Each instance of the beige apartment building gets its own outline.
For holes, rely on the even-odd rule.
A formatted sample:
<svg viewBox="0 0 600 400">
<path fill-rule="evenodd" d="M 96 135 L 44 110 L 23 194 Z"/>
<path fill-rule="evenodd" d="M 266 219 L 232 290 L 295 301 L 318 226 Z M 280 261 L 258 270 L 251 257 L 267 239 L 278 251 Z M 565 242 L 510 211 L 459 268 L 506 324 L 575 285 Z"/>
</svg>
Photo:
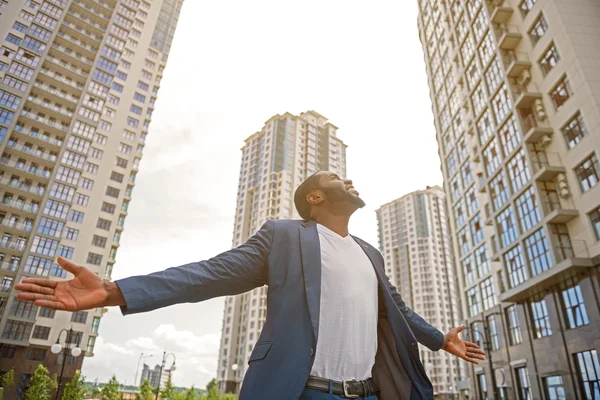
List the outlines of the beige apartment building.
<svg viewBox="0 0 600 400">
<path fill-rule="evenodd" d="M 488 361 L 469 368 L 469 380 L 460 384 L 476 399 L 600 399 L 600 365 L 597 354 L 600 347 L 600 286 L 598 276 L 600 261 L 600 83 L 600 3 L 595 0 L 471 0 L 463 1 L 419 0 L 418 24 L 429 81 L 457 265 L 461 268 L 460 280 L 468 337 L 487 349 Z"/>
<path fill-rule="evenodd" d="M 423 190 L 410 193 L 382 206 L 376 211 L 378 224 L 379 248 L 385 260 L 386 273 L 408 306 L 430 323 L 444 333 L 460 324 L 461 320 L 458 285 L 447 215 L 446 196 L 443 189 L 437 185 Z M 443 351 L 433 352 L 420 345 L 420 358 L 433 385 L 435 395 L 440 399 L 453 398 L 457 393 L 457 385 L 465 372 L 464 363 L 457 358 Z"/>
<path fill-rule="evenodd" d="M 92 269 L 101 277 L 110 280 L 157 94 L 183 0 L 0 0 L 0 278 L 0 373 L 15 367 L 16 388 L 5 394 L 5 398 L 22 398 L 29 377 L 40 362 L 45 364 L 52 374 L 59 373 L 65 361 L 65 382 L 81 367 L 84 356 L 92 356 L 103 309 L 75 313 L 49 311 L 15 299 L 14 283 L 26 277 L 42 277 L 55 280 L 69 279 L 69 275 L 54 262 L 56 256 L 63 256 Z M 67 336 L 63 329 L 72 327 L 74 332 L 69 341 L 83 349 L 83 355 L 78 357 L 61 353 L 56 357 L 48 348 L 58 341 L 64 346 Z"/>
<path fill-rule="evenodd" d="M 307 177 L 318 171 L 328 170 L 346 177 L 346 146 L 337 136 L 337 128 L 323 116 L 314 111 L 308 111 L 296 116 L 289 113 L 274 116 L 264 123 L 263 128 L 246 139 L 242 152 L 232 246 L 236 247 L 242 244 L 268 220 L 277 219 L 299 219 L 293 200 L 295 188 Z M 266 300 L 267 288 L 263 287 L 237 296 L 226 298 L 225 305 L 217 377 L 220 391 L 238 393 L 246 370 L 248 359 L 261 331 L 266 315 Z"/>
</svg>

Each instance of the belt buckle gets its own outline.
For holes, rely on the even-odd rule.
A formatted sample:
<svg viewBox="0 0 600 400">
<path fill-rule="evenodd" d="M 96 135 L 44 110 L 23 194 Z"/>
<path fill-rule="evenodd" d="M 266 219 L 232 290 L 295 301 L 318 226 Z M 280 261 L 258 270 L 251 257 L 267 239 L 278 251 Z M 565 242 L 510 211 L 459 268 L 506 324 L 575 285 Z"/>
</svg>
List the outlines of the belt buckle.
<svg viewBox="0 0 600 400">
<path fill-rule="evenodd" d="M 351 399 L 355 399 L 361 397 L 357 394 L 349 394 L 348 391 L 348 382 L 359 382 L 355 379 L 348 379 L 342 381 L 343 392 L 345 397 Z"/>
</svg>

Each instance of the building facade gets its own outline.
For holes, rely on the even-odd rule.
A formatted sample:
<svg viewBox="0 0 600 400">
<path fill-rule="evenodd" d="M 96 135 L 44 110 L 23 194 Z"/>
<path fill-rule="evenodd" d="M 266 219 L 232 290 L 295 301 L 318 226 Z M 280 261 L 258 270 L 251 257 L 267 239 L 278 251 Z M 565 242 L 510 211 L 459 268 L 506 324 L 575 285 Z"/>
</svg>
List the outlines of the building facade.
<svg viewBox="0 0 600 400">
<path fill-rule="evenodd" d="M 378 224 L 379 248 L 385 260 L 386 273 L 408 306 L 430 323 L 444 333 L 457 326 L 461 320 L 460 311 L 458 286 L 454 262 L 452 244 L 447 219 L 446 202 L 444 190 L 437 186 L 408 194 L 382 206 L 376 211 Z M 457 384 L 464 373 L 464 364 L 455 357 L 443 351 L 433 352 L 420 345 L 421 359 L 434 387 L 434 394 L 441 399 L 452 398 L 457 394 Z"/>
<path fill-rule="evenodd" d="M 88 267 L 105 279 L 110 279 L 157 94 L 183 0 L 0 0 L 0 279 L 0 373 L 15 367 L 17 394 L 11 392 L 4 397 L 20 398 L 37 364 L 44 363 L 52 374 L 60 372 L 63 355 L 55 356 L 48 347 L 60 340 L 62 345 L 67 338 L 63 328 L 74 328 L 71 341 L 83 348 L 85 356 L 92 356 L 103 309 L 75 313 L 46 310 L 15 299 L 14 283 L 26 277 L 42 277 L 55 280 L 69 279 L 69 275 L 54 262 L 56 256 L 63 256 Z M 65 382 L 81 367 L 84 356 L 74 358 L 69 355 L 66 359 Z"/>
<path fill-rule="evenodd" d="M 470 398 L 487 399 L 588 399 L 600 397 L 600 365 L 597 357 L 600 346 L 599 282 L 600 246 L 600 90 L 600 8 L 595 0 L 473 0 L 461 1 L 419 0 L 418 26 L 424 52 L 450 216 L 457 265 L 461 268 L 460 281 L 467 336 L 488 350 L 488 359 L 478 366 L 469 366 Z"/>
<path fill-rule="evenodd" d="M 142 374 L 140 380 L 138 384 L 141 386 L 143 382 L 147 380 L 152 387 L 157 388 L 160 381 L 160 389 L 164 388 L 166 384 L 172 377 L 172 371 L 168 369 L 163 370 L 161 375 L 161 366 L 157 364 L 152 370 L 147 364 L 143 364 Z"/>
<path fill-rule="evenodd" d="M 344 177 L 346 173 L 346 146 L 337 136 L 337 128 L 324 117 L 314 111 L 308 111 L 297 116 L 287 113 L 270 118 L 260 131 L 246 139 L 242 152 L 237 201 L 233 233 L 233 247 L 241 245 L 268 220 L 299 218 L 293 202 L 294 191 L 305 178 L 318 171 L 325 170 L 334 172 Z M 266 286 L 240 295 L 226 298 L 217 375 L 219 389 L 222 393 L 239 391 L 246 368 L 248 359 L 261 331 L 266 315 Z"/>
</svg>

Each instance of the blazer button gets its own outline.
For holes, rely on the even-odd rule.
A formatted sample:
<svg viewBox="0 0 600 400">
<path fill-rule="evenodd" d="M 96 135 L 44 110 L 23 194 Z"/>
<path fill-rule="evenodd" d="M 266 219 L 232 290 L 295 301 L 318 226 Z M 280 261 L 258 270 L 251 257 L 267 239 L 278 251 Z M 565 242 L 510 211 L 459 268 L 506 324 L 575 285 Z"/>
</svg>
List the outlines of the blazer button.
<svg viewBox="0 0 600 400">
<path fill-rule="evenodd" d="M 416 344 L 416 342 L 411 343 L 414 347 Z"/>
<path fill-rule="evenodd" d="M 314 355 L 314 350 L 311 348 L 309 353 L 311 357 Z"/>
</svg>

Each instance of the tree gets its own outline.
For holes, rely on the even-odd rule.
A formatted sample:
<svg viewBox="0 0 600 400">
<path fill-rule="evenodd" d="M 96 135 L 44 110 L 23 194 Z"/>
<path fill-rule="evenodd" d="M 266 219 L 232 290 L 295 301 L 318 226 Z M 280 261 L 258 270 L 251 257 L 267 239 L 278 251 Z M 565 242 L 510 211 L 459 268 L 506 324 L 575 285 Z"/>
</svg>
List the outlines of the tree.
<svg viewBox="0 0 600 400">
<path fill-rule="evenodd" d="M 101 400 L 120 400 L 119 391 L 119 383 L 114 375 L 104 387 L 101 392 Z"/>
<path fill-rule="evenodd" d="M 66 384 L 63 393 L 62 400 L 83 400 L 86 390 L 84 383 L 84 378 L 79 374 L 81 373 L 76 373 L 70 382 Z"/>
<path fill-rule="evenodd" d="M 175 392 L 171 380 L 170 376 L 166 383 L 164 388 L 162 389 L 160 394 L 161 398 L 167 400 L 165 399 L 173 400 L 175 396 Z"/>
<path fill-rule="evenodd" d="M 207 383 L 206 390 L 207 395 L 212 389 L 214 386 L 216 389 L 217 385 L 216 378 L 213 378 L 212 380 Z"/>
<path fill-rule="evenodd" d="M 213 386 L 211 385 L 212 381 L 207 385 L 207 394 L 201 398 L 203 399 L 201 400 L 220 400 L 220 396 L 216 385 Z"/>
<path fill-rule="evenodd" d="M 52 392 L 58 387 L 56 381 L 50 378 L 48 369 L 41 364 L 39 364 L 29 382 L 29 387 L 25 393 L 25 400 L 50 400 Z"/>
<path fill-rule="evenodd" d="M 0 390 L 0 400 L 2 400 L 4 390 L 5 390 L 13 386 L 14 386 L 14 369 L 12 369 L 3 374 L 1 380 L 0 378 L 0 383 L 2 387 Z"/>
<path fill-rule="evenodd" d="M 148 380 L 144 380 L 144 381 L 140 387 L 140 394 L 136 396 L 136 400 L 154 400 L 154 389 L 150 384 Z"/>
</svg>

